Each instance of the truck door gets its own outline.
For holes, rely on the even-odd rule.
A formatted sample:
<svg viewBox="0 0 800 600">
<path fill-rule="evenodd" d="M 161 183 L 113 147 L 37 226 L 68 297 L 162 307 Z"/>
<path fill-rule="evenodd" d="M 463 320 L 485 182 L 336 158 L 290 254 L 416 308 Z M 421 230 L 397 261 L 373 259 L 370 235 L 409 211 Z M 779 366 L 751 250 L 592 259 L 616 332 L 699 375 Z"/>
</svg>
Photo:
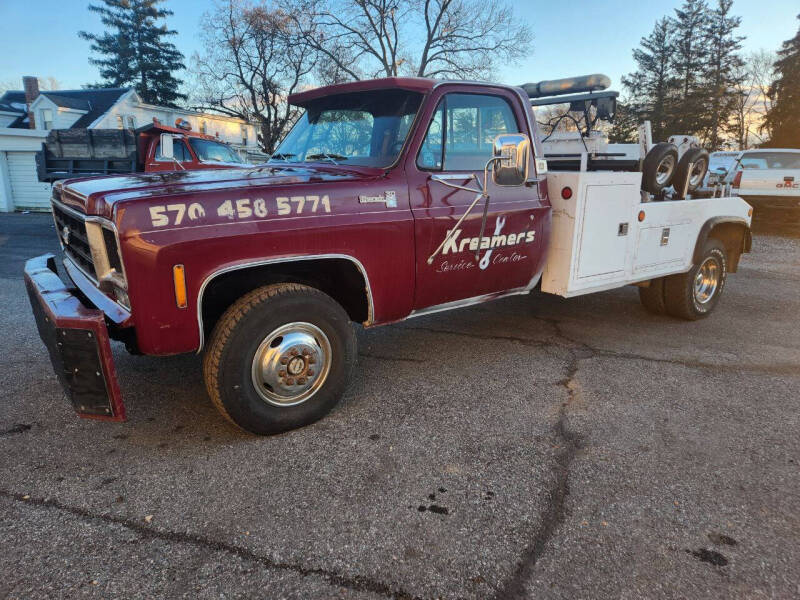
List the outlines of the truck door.
<svg viewBox="0 0 800 600">
<path fill-rule="evenodd" d="M 147 160 L 145 171 L 149 172 L 158 171 L 172 171 L 181 170 L 181 166 L 187 170 L 196 169 L 197 167 L 193 165 L 194 159 L 183 140 L 177 138 L 173 140 L 173 149 L 175 160 L 165 158 L 161 156 L 160 147 L 160 141 L 157 136 L 152 143 L 152 147 L 148 152 L 148 162 Z M 176 164 L 176 160 L 180 165 Z"/>
<path fill-rule="evenodd" d="M 406 170 L 409 183 L 409 194 L 415 229 L 416 273 L 415 310 L 448 303 L 477 301 L 479 297 L 527 287 L 540 271 L 545 244 L 543 222 L 549 215 L 549 203 L 539 195 L 539 186 L 533 181 L 520 187 L 500 187 L 488 182 L 490 199 L 483 241 L 480 236 L 484 202 L 480 201 L 430 265 L 428 260 L 478 194 L 477 187 L 469 178 L 473 174 L 482 182 L 484 166 L 491 157 L 494 138 L 501 133 L 528 132 L 527 121 L 518 97 L 511 90 L 493 89 L 484 93 L 463 93 L 464 86 L 444 85 L 435 89 L 422 117 L 421 124 L 407 155 Z M 451 183 L 477 189 L 475 193 L 450 188 L 433 179 L 434 175 L 447 178 Z M 530 177 L 535 178 L 532 159 Z"/>
</svg>

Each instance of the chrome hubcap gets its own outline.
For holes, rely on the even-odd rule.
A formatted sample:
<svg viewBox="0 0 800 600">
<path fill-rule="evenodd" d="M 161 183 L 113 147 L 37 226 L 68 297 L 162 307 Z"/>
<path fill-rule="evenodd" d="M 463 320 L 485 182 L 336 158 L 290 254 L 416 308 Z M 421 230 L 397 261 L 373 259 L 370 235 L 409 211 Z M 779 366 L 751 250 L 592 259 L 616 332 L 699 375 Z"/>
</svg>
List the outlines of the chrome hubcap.
<svg viewBox="0 0 800 600">
<path fill-rule="evenodd" d="M 296 405 L 305 401 L 318 391 L 325 381 L 330 370 L 332 353 L 330 343 L 324 332 L 313 324 L 302 322 L 295 322 L 284 325 L 267 335 L 256 350 L 253 360 L 251 374 L 255 389 L 264 400 L 270 404 L 283 407 Z"/>
<path fill-rule="evenodd" d="M 705 172 L 706 168 L 706 164 L 705 160 L 698 160 L 693 166 L 692 171 L 690 175 L 690 185 L 694 187 L 698 186 L 701 182 Z"/>
<path fill-rule="evenodd" d="M 659 185 L 666 185 L 672 175 L 675 165 L 675 158 L 671 155 L 667 155 L 658 166 L 656 176 L 656 180 Z"/>
<path fill-rule="evenodd" d="M 719 285 L 721 270 L 718 261 L 714 258 L 707 258 L 702 264 L 698 270 L 694 282 L 694 292 L 695 300 L 701 305 L 709 302 L 713 297 Z"/>
</svg>

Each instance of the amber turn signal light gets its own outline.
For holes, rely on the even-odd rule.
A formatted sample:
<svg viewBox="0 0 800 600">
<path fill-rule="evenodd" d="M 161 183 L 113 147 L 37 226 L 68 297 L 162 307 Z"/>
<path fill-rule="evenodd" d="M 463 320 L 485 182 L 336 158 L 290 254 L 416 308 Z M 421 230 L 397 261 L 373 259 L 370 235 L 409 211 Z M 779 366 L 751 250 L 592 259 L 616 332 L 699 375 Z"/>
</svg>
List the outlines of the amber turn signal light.
<svg viewBox="0 0 800 600">
<path fill-rule="evenodd" d="M 174 285 L 176 304 L 178 308 L 187 308 L 187 295 L 184 265 L 178 264 L 173 266 L 173 275 Z"/>
<path fill-rule="evenodd" d="M 638 220 L 639 222 L 643 222 L 645 219 L 645 215 L 646 217 L 645 210 L 644 212 L 643 210 L 638 213 Z"/>
</svg>

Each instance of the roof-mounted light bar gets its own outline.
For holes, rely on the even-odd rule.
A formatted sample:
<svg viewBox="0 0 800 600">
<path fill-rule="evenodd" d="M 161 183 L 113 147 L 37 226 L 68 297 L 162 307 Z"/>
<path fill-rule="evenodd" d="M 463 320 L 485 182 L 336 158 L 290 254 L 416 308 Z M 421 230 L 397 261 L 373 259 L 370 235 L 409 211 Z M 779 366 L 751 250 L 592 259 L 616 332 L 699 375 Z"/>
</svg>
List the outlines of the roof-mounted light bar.
<svg viewBox="0 0 800 600">
<path fill-rule="evenodd" d="M 594 92 L 604 90 L 611 86 L 611 81 L 608 76 L 601 74 L 593 74 L 589 75 L 553 80 L 547 80 L 536 83 L 528 83 L 521 86 L 530 98 L 539 98 L 549 96 L 556 96 L 584 92 Z"/>
</svg>

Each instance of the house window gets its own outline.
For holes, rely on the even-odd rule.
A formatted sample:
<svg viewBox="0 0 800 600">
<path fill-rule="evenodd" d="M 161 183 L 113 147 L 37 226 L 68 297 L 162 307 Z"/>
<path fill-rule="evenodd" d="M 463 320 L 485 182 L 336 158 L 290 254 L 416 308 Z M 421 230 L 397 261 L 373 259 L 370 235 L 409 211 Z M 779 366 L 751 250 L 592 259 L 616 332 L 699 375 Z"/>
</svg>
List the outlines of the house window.
<svg viewBox="0 0 800 600">
<path fill-rule="evenodd" d="M 53 111 L 50 109 L 42 109 L 41 114 L 42 128 L 46 130 L 52 129 L 53 125 Z"/>
<path fill-rule="evenodd" d="M 122 115 L 118 115 L 117 118 L 117 128 L 120 129 L 124 129 L 124 119 Z"/>
<path fill-rule="evenodd" d="M 200 131 L 202 134 L 206 134 L 207 132 L 207 127 L 206 122 L 205 120 L 201 120 L 200 123 Z"/>
<path fill-rule="evenodd" d="M 242 145 L 247 146 L 248 142 L 248 135 L 247 126 L 243 125 L 242 127 L 241 125 L 241 133 Z"/>
<path fill-rule="evenodd" d="M 128 129 L 135 130 L 136 128 L 136 121 L 135 116 L 131 115 L 127 116 Z"/>
</svg>

